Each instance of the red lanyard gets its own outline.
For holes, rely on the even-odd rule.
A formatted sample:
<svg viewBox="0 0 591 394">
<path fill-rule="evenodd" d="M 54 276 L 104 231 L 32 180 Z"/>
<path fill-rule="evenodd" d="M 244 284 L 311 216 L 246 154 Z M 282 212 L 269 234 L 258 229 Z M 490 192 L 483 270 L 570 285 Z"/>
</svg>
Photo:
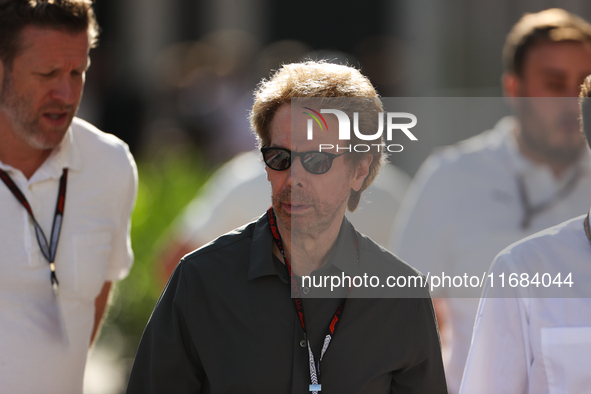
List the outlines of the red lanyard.
<svg viewBox="0 0 591 394">
<path fill-rule="evenodd" d="M 274 239 L 279 249 L 284 260 L 288 276 L 290 278 L 292 291 L 296 296 L 293 300 L 294 306 L 304 333 L 304 338 L 307 344 L 309 356 L 309 366 L 311 383 L 308 390 L 314 394 L 321 390 L 320 379 L 320 363 L 329 346 L 337 327 L 346 302 L 347 298 L 344 299 L 336 310 L 330 324 L 326 330 L 325 337 L 321 351 L 320 358 L 316 360 L 307 337 L 307 332 L 304 317 L 303 303 L 300 297 L 300 291 L 297 279 L 292 273 L 291 265 L 285 255 L 274 212 L 271 206 L 267 212 L 267 218 Z M 357 237 L 355 240 L 357 259 L 357 264 L 359 264 L 359 247 Z M 350 288 L 347 297 L 352 289 Z"/>
<path fill-rule="evenodd" d="M 50 243 L 48 243 L 46 236 L 35 218 L 29 203 L 24 195 L 6 172 L 0 169 L 0 178 L 6 185 L 20 203 L 24 206 L 33 222 L 38 243 L 41 251 L 43 255 L 49 263 L 51 274 L 51 284 L 57 296 L 59 284 L 56 274 L 54 261 L 60 234 L 65 205 L 66 190 L 68 169 L 64 167 L 60 181 L 57 202 L 53 222 Z"/>
</svg>

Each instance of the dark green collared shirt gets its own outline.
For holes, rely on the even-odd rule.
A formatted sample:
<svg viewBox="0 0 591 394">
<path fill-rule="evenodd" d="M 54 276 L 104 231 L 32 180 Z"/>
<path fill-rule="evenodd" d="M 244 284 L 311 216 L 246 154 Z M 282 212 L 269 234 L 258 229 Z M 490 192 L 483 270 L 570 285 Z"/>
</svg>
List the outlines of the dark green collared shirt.
<svg viewBox="0 0 591 394">
<path fill-rule="evenodd" d="M 183 258 L 157 304 L 140 343 L 128 387 L 128 393 L 308 393 L 310 381 L 307 350 L 302 329 L 294 309 L 284 266 L 271 252 L 273 241 L 265 214 L 259 220 L 220 238 Z M 430 298 L 425 288 L 422 298 L 348 298 L 337 330 L 320 366 L 321 394 L 368 393 L 447 393 L 441 357 L 439 339 Z M 395 272 L 419 274 L 366 237 L 358 235 L 360 256 L 358 265 L 355 250 L 355 229 L 344 219 L 335 251 L 324 268 L 313 275 L 358 274 L 365 269 L 364 261 L 378 259 L 378 265 L 393 265 Z M 327 326 L 342 298 L 305 298 L 303 302 L 308 334 L 313 351 L 318 357 Z M 311 287 L 309 297 L 319 290 Z"/>
</svg>

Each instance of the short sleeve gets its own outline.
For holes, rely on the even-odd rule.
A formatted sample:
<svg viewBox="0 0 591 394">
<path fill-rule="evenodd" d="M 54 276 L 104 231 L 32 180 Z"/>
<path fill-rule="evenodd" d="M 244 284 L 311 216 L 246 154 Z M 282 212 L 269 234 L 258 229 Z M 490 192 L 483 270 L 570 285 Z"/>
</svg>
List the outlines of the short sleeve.
<svg viewBox="0 0 591 394">
<path fill-rule="evenodd" d="M 131 217 L 137 194 L 138 180 L 137 167 L 127 145 L 123 145 L 125 157 L 119 166 L 117 195 L 112 198 L 117 198 L 119 202 L 118 206 L 117 225 L 112 234 L 112 249 L 106 274 L 106 281 L 114 281 L 122 279 L 128 275 L 133 261 L 133 253 L 131 245 L 130 233 L 131 227 Z"/>
</svg>

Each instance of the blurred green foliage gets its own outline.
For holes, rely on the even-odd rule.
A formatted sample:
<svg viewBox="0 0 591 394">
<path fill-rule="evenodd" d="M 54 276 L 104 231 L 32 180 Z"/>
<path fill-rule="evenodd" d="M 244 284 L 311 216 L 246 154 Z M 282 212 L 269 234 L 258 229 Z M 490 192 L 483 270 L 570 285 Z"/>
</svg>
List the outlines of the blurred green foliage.
<svg viewBox="0 0 591 394">
<path fill-rule="evenodd" d="M 113 339 L 113 331 L 123 340 L 124 349 L 119 349 L 120 356 L 125 358 L 134 357 L 136 349 L 146 324 L 162 290 L 164 278 L 160 277 L 159 263 L 158 259 L 164 245 L 169 227 L 187 204 L 196 196 L 211 173 L 211 169 L 204 163 L 202 156 L 197 153 L 181 153 L 175 152 L 156 159 L 146 160 L 138 160 L 139 183 L 136 204 L 132 217 L 132 227 L 131 231 L 132 245 L 135 255 L 134 264 L 128 277 L 117 284 L 113 293 L 109 310 L 104 322 L 98 346 L 102 344 L 109 346 L 108 341 Z"/>
</svg>

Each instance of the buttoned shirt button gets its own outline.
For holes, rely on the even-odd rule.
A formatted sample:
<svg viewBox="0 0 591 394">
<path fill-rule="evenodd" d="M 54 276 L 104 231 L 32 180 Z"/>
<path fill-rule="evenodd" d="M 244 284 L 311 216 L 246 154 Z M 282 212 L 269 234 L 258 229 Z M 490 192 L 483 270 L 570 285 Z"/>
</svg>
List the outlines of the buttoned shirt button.
<svg viewBox="0 0 591 394">
<path fill-rule="evenodd" d="M 303 348 L 305 348 L 307 344 L 306 345 L 306 340 L 301 340 L 300 342 L 300 346 Z"/>
<path fill-rule="evenodd" d="M 311 292 L 310 291 L 309 287 L 304 287 L 302 289 L 302 293 L 305 295 L 307 295 Z"/>
</svg>

